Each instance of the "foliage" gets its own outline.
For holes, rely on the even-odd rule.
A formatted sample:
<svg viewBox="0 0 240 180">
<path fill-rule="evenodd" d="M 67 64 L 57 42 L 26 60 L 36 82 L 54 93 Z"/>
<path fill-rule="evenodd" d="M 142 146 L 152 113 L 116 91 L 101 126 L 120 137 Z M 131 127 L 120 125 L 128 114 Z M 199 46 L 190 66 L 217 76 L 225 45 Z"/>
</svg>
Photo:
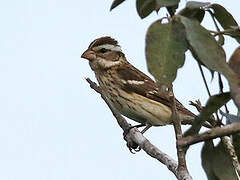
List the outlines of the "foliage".
<svg viewBox="0 0 240 180">
<path fill-rule="evenodd" d="M 199 67 L 204 66 L 213 73 L 216 72 L 219 74 L 219 82 L 220 94 L 209 98 L 207 105 L 201 112 L 195 125 L 191 127 L 188 132 L 198 133 L 202 124 L 202 120 L 210 117 L 215 112 L 216 112 L 232 98 L 236 106 L 240 111 L 240 48 L 237 48 L 227 63 L 224 47 L 224 37 L 228 36 L 240 43 L 240 29 L 236 21 L 231 14 L 222 6 L 218 4 L 214 4 L 203 2 L 191 1 L 187 2 L 185 7 L 176 13 L 179 4 L 179 0 L 136 0 L 136 8 L 140 18 L 145 18 L 155 11 L 158 12 L 163 8 L 167 8 L 170 16 L 164 17 L 152 23 L 148 29 L 146 35 L 146 59 L 149 72 L 155 77 L 156 81 L 169 87 L 176 78 L 178 69 L 183 67 L 185 59 L 185 52 L 189 50 L 199 65 Z M 216 165 L 220 163 L 222 169 L 229 170 L 230 174 L 234 172 L 233 167 L 229 168 L 230 158 L 226 158 L 228 163 L 224 164 L 224 162 L 218 160 L 219 155 L 227 153 L 222 148 L 222 143 L 215 147 L 211 141 L 205 143 L 202 154 L 203 162 L 203 166 L 209 178 L 212 179 L 213 170 Z M 209 13 L 212 21 L 215 26 L 216 30 L 209 30 L 201 24 L 205 17 L 205 13 Z M 222 88 L 221 75 L 224 75 L 228 81 L 230 88 L 230 93 L 223 93 Z M 114 0 L 110 10 L 115 8 L 126 0 Z M 235 147 L 239 147 L 240 143 L 235 140 Z M 163 19 L 167 19 L 167 22 L 163 23 Z M 211 163 L 207 158 L 213 159 Z M 213 176 L 219 177 L 218 173 Z"/>
</svg>

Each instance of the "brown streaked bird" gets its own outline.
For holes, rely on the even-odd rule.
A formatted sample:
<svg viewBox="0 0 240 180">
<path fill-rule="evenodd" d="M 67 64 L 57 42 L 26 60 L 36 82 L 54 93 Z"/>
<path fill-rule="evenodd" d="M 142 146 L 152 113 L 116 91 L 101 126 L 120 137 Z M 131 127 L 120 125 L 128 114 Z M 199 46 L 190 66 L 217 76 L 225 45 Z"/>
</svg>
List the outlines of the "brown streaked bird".
<svg viewBox="0 0 240 180">
<path fill-rule="evenodd" d="M 139 123 L 151 126 L 160 126 L 172 123 L 171 116 L 172 113 L 171 108 L 171 103 L 167 94 L 159 93 L 157 84 L 153 80 L 128 62 L 117 41 L 109 37 L 102 37 L 93 41 L 85 52 L 80 56 L 88 60 L 92 70 L 93 70 L 101 88 L 103 90 L 103 94 L 111 105 L 114 108 L 121 114 Z M 176 100 L 176 107 L 181 121 L 190 122 L 194 119 L 195 115 L 184 107 L 180 102 Z"/>
</svg>

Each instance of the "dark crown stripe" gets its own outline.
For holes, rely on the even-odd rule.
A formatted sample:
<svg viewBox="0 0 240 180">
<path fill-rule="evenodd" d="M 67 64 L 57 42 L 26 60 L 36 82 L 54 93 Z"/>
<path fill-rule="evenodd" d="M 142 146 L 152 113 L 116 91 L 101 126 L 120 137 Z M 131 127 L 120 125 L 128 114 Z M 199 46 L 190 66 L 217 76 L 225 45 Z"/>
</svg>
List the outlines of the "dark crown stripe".
<svg viewBox="0 0 240 180">
<path fill-rule="evenodd" d="M 89 49 L 95 47 L 106 44 L 115 45 L 113 46 L 118 46 L 118 42 L 110 37 L 106 36 L 108 37 L 102 37 L 95 40 L 89 45 Z"/>
</svg>

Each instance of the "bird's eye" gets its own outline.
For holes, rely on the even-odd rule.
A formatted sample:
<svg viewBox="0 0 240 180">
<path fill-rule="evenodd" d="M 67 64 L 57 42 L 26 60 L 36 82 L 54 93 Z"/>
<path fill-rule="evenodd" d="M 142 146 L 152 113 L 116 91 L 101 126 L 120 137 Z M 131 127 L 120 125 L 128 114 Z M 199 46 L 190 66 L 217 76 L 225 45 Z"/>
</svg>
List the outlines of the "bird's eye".
<svg viewBox="0 0 240 180">
<path fill-rule="evenodd" d="M 106 53 L 108 50 L 105 48 L 101 48 L 99 51 L 99 52 L 104 53 Z"/>
</svg>

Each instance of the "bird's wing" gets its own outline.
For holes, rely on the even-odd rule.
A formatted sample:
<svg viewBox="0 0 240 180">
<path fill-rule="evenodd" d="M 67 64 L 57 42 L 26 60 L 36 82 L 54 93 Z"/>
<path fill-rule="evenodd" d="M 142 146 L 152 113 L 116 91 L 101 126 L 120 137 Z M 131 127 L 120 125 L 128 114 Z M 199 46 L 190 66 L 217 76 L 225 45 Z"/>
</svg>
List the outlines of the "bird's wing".
<svg viewBox="0 0 240 180">
<path fill-rule="evenodd" d="M 130 64 L 127 64 L 123 67 L 118 67 L 116 70 L 118 76 L 121 80 L 121 87 L 125 90 L 129 92 L 133 92 L 163 104 L 169 107 L 171 107 L 171 102 L 168 93 L 160 93 L 158 90 L 157 84 L 149 77 L 147 75 L 140 71 Z M 175 98 L 176 106 L 177 110 L 186 114 L 188 114 L 194 116 L 194 114 L 188 110 L 176 99 Z"/>
</svg>

